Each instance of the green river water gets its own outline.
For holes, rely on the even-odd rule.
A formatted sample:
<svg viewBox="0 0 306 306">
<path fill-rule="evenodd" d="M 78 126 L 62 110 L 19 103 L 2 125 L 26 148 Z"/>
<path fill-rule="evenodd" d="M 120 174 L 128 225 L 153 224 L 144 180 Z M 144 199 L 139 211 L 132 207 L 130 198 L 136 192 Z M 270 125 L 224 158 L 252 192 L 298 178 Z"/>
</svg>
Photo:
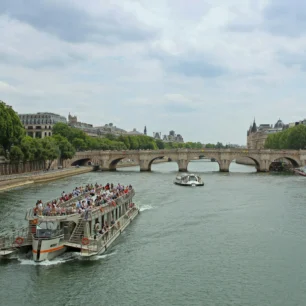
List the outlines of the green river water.
<svg viewBox="0 0 306 306">
<path fill-rule="evenodd" d="M 175 186 L 173 181 L 177 173 L 176 163 L 154 164 L 152 173 L 140 173 L 138 167 L 126 168 L 116 172 L 90 173 L 39 185 L 35 185 L 0 193 L 0 230 L 4 231 L 11 227 L 25 225 L 24 216 L 26 208 L 33 207 L 37 199 L 48 200 L 59 196 L 62 191 L 71 191 L 75 186 L 90 183 L 112 183 L 132 184 L 136 192 L 134 202 L 140 206 L 141 213 L 118 239 L 113 247 L 105 254 L 86 261 L 81 259 L 77 253 L 67 253 L 53 261 L 36 264 L 28 259 L 18 259 L 0 262 L 0 304 L 4 306 L 26 305 L 95 306 L 156 305 L 259 306 L 306 306 L 306 181 L 304 177 L 288 175 L 256 174 L 254 167 L 231 164 L 231 173 L 218 173 L 216 163 L 197 161 L 189 163 L 189 171 L 199 173 L 205 182 L 205 187 L 194 188 Z"/>
</svg>

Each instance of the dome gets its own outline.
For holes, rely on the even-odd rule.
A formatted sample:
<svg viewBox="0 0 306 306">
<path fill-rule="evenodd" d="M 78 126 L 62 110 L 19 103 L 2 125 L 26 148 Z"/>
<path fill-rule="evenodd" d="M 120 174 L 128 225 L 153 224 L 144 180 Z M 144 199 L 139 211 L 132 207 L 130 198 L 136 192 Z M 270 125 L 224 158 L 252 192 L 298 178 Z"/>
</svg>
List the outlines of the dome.
<svg viewBox="0 0 306 306">
<path fill-rule="evenodd" d="M 279 119 L 274 126 L 274 128 L 281 128 L 281 130 L 284 126 L 284 122 L 283 124 L 282 120 Z"/>
</svg>

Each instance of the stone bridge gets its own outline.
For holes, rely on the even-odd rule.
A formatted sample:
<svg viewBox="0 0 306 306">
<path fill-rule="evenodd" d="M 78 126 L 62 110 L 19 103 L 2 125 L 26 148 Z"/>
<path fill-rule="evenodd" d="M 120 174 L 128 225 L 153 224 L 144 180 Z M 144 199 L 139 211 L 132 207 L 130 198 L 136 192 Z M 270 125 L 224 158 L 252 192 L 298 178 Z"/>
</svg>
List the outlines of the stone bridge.
<svg viewBox="0 0 306 306">
<path fill-rule="evenodd" d="M 140 165 L 140 171 L 150 171 L 153 161 L 165 157 L 169 158 L 173 161 L 177 162 L 179 171 L 186 172 L 188 164 L 191 160 L 199 159 L 201 157 L 213 159 L 219 164 L 219 168 L 221 172 L 228 172 L 230 164 L 232 161 L 240 157 L 247 157 L 254 161 L 258 172 L 268 172 L 272 162 L 281 159 L 286 159 L 290 161 L 294 167 L 305 166 L 306 164 L 306 150 L 258 150 L 236 149 L 207 149 L 186 149 L 164 150 L 137 150 L 115 151 L 93 151 L 77 152 L 73 159 L 64 161 L 64 167 L 86 164 L 89 161 L 96 165 L 99 165 L 102 170 L 107 171 L 116 170 L 116 166 L 119 161 L 123 159 L 129 159 L 133 160 Z"/>
</svg>

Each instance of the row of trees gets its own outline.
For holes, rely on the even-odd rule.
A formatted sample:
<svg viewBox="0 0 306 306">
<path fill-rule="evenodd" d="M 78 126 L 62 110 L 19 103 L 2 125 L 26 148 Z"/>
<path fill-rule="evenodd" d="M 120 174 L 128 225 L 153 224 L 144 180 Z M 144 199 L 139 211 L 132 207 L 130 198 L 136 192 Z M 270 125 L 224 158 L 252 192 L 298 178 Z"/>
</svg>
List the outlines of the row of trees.
<svg viewBox="0 0 306 306">
<path fill-rule="evenodd" d="M 202 148 L 202 144 L 199 142 L 196 143 L 192 142 L 182 143 L 168 142 L 166 143 L 158 139 L 144 135 L 124 135 L 116 136 L 112 134 L 108 134 L 102 138 L 89 136 L 81 130 L 74 128 L 70 127 L 63 123 L 56 123 L 53 128 L 53 135 L 58 135 L 63 137 L 73 145 L 77 151 L 88 150 L 137 150 L 139 149 L 144 150 L 148 149 L 152 150 L 163 149 L 191 148 Z"/>
<path fill-rule="evenodd" d="M 306 126 L 304 125 L 297 125 L 297 126 L 287 129 L 277 133 L 271 134 L 266 139 L 264 147 L 267 149 L 306 149 Z"/>
<path fill-rule="evenodd" d="M 161 149 L 194 148 L 202 148 L 201 142 L 193 143 L 195 142 L 180 143 L 170 142 L 166 143 L 162 141 L 145 135 L 133 136 L 124 135 L 117 137 L 111 134 L 107 135 L 103 138 L 97 137 L 90 137 L 84 132 L 78 129 L 70 127 L 66 124 L 62 123 L 55 124 L 53 128 L 53 136 L 43 138 L 43 139 L 26 136 L 26 132 L 16 112 L 11 107 L 6 105 L 3 101 L 0 101 L 0 155 L 3 155 L 12 162 L 43 161 L 51 161 L 61 157 L 62 160 L 72 158 L 76 151 L 91 150 L 129 150 L 148 149 L 152 150 Z"/>
<path fill-rule="evenodd" d="M 72 158 L 75 153 L 75 148 L 66 138 L 59 135 L 55 135 L 51 137 L 47 137 L 42 139 L 38 138 L 33 139 L 32 137 L 27 136 L 24 128 L 16 112 L 2 101 L 0 101 L 0 155 L 4 156 L 12 162 L 43 161 L 51 161 L 60 157 L 63 159 Z"/>
</svg>

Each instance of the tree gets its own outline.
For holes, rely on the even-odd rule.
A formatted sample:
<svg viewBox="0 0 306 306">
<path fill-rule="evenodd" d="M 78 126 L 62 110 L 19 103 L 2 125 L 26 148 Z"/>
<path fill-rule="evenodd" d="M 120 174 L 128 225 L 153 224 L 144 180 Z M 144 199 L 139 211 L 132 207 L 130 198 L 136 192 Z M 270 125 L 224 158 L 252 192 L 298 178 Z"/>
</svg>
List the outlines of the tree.
<svg viewBox="0 0 306 306">
<path fill-rule="evenodd" d="M 38 148 L 36 147 L 37 141 L 37 140 L 35 141 L 32 137 L 28 136 L 25 136 L 21 141 L 20 147 L 23 153 L 24 157 L 23 156 L 24 161 L 33 161 L 35 158 L 35 154 Z"/>
<path fill-rule="evenodd" d="M 59 135 L 64 137 L 68 139 L 70 139 L 71 138 L 72 130 L 67 124 L 63 123 L 56 123 L 53 127 L 52 129 L 53 135 Z"/>
<path fill-rule="evenodd" d="M 305 149 L 306 147 L 306 126 L 304 125 L 299 125 L 297 126 L 296 126 L 290 130 L 290 133 L 288 133 L 287 143 L 289 148 L 298 150 L 299 149 Z"/>
<path fill-rule="evenodd" d="M 84 150 L 88 147 L 87 146 L 86 142 L 82 139 L 78 138 L 76 138 L 72 140 L 72 144 L 75 148 L 77 151 Z"/>
<path fill-rule="evenodd" d="M 159 149 L 164 149 L 165 147 L 165 145 L 163 141 L 159 139 L 156 139 L 155 141 L 158 148 Z"/>
<path fill-rule="evenodd" d="M 24 155 L 20 147 L 16 146 L 13 146 L 10 151 L 10 161 L 13 162 L 19 162 L 23 160 L 24 156 Z"/>
<path fill-rule="evenodd" d="M 115 140 L 116 138 L 116 136 L 110 133 L 109 133 L 105 135 L 105 139 L 106 138 L 110 140 Z"/>
<path fill-rule="evenodd" d="M 58 147 L 58 149 L 60 153 L 60 158 L 64 160 L 66 159 L 70 159 L 75 155 L 75 151 L 76 152 L 74 147 L 66 138 L 59 135 L 54 135 L 53 138 L 55 142 L 55 143 Z"/>
<path fill-rule="evenodd" d="M 3 149 L 4 155 L 7 158 L 13 145 L 18 145 L 25 134 L 25 130 L 17 114 L 11 107 L 6 105 L 3 101 L 0 101 L 0 145 Z"/>
<path fill-rule="evenodd" d="M 205 145 L 205 148 L 210 148 L 214 149 L 216 146 L 217 145 L 209 143 Z"/>
<path fill-rule="evenodd" d="M 59 148 L 54 138 L 52 137 L 48 137 L 40 140 L 42 148 L 42 160 L 47 161 L 49 161 L 48 168 L 49 169 L 52 163 L 52 161 L 58 158 L 60 153 Z"/>
<path fill-rule="evenodd" d="M 272 134 L 268 135 L 268 136 L 265 142 L 264 147 L 268 149 L 296 149 L 294 150 L 302 149 L 306 149 L 306 126 L 304 125 L 298 125 L 291 128 Z"/>
</svg>

